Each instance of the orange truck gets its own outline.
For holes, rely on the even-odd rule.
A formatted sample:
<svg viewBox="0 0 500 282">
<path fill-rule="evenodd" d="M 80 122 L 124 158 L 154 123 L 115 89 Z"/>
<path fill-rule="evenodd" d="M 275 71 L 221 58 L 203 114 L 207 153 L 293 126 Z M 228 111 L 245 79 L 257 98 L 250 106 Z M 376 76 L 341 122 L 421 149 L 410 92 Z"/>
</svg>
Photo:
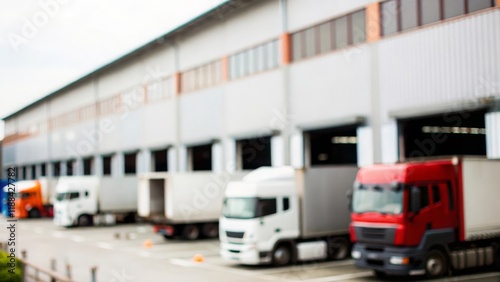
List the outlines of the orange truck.
<svg viewBox="0 0 500 282">
<path fill-rule="evenodd" d="M 8 195 L 7 199 L 15 205 L 9 205 L 9 216 L 13 215 L 16 218 L 28 218 L 51 217 L 53 216 L 53 212 L 52 197 L 55 184 L 54 180 L 42 178 L 38 180 L 30 180 L 18 181 L 9 187 L 14 187 L 14 192 L 10 191 L 3 191 L 9 194 Z"/>
</svg>

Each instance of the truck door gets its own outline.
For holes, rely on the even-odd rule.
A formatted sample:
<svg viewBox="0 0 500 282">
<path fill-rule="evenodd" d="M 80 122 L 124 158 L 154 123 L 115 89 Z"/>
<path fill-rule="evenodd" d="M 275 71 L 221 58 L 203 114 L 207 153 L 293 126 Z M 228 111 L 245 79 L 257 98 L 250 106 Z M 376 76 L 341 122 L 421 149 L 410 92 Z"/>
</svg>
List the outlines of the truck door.
<svg viewBox="0 0 500 282">
<path fill-rule="evenodd" d="M 416 186 L 420 191 L 420 208 L 418 212 L 414 214 L 410 214 L 409 222 L 406 237 L 408 239 L 407 244 L 410 245 L 418 245 L 421 240 L 423 235 L 427 229 L 432 229 L 432 222 L 433 212 L 430 206 L 429 188 L 429 184 L 417 184 L 411 186 Z M 408 194 L 408 208 L 412 206 L 412 197 L 411 190 Z"/>
<path fill-rule="evenodd" d="M 451 204 L 449 202 L 453 200 L 448 196 L 448 184 L 444 182 L 439 183 L 434 183 L 430 185 L 431 204 L 430 205 L 431 210 L 432 226 L 433 229 L 439 229 L 452 227 L 456 227 L 456 216 Z"/>
<path fill-rule="evenodd" d="M 76 221 L 78 216 L 79 216 L 81 208 L 80 197 L 80 193 L 78 192 L 68 192 L 68 200 L 69 202 L 67 206 L 69 218 L 72 220 L 70 221 Z"/>
<path fill-rule="evenodd" d="M 277 198 L 259 198 L 257 202 L 257 218 L 259 218 L 259 222 L 260 226 L 259 230 L 259 234 L 257 234 L 260 243 L 263 244 L 262 248 L 271 249 L 274 245 L 275 240 L 272 238 L 281 232 L 281 224 L 282 218 L 277 214 L 278 208 Z"/>
</svg>

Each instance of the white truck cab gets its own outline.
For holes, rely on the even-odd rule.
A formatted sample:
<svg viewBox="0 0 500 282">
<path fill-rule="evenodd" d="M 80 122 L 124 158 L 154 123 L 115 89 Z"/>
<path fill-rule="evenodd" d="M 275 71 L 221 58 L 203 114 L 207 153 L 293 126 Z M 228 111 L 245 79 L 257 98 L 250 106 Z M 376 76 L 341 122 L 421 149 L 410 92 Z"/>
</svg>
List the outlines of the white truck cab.
<svg viewBox="0 0 500 282">
<path fill-rule="evenodd" d="M 350 245 L 348 234 L 349 216 L 347 192 L 351 187 L 358 169 L 354 166 L 311 169 L 295 169 L 291 167 L 262 167 L 250 173 L 240 181 L 230 182 L 226 190 L 219 226 L 219 235 L 221 243 L 220 255 L 226 260 L 250 265 L 272 263 L 276 265 L 285 265 L 298 261 L 329 258 L 342 259 L 348 257 Z"/>
<path fill-rule="evenodd" d="M 66 227 L 76 225 L 90 225 L 92 221 L 92 215 L 97 211 L 97 191 L 99 183 L 99 179 L 96 177 L 69 177 L 65 178 L 61 178 L 56 188 L 56 200 L 54 206 L 54 223 L 59 226 L 64 226 Z"/>
<path fill-rule="evenodd" d="M 299 236 L 298 198 L 294 186 L 294 169 L 290 167 L 282 167 L 280 168 L 261 168 L 245 176 L 242 181 L 230 182 L 226 190 L 220 226 L 221 253 L 222 257 L 231 260 L 236 260 L 244 264 L 271 263 L 270 253 L 276 242 L 286 238 L 295 238 Z"/>
</svg>

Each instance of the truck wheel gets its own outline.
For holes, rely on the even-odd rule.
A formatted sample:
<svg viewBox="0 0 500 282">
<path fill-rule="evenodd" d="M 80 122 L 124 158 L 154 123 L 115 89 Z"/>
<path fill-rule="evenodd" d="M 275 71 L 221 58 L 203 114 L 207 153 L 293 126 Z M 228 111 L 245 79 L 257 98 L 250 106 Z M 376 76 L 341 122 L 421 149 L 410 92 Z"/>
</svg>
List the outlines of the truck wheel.
<svg viewBox="0 0 500 282">
<path fill-rule="evenodd" d="M 82 215 L 78 217 L 77 225 L 80 226 L 90 226 L 92 223 L 92 218 L 88 215 Z"/>
<path fill-rule="evenodd" d="M 218 237 L 219 232 L 218 227 L 219 226 L 215 223 L 207 223 L 202 225 L 202 235 L 208 238 L 214 238 Z"/>
<path fill-rule="evenodd" d="M 328 257 L 331 259 L 335 260 L 339 260 L 346 259 L 349 255 L 349 243 L 346 239 L 342 238 L 333 238 L 328 241 Z"/>
<path fill-rule="evenodd" d="M 182 235 L 183 238 L 189 240 L 195 240 L 199 238 L 200 232 L 199 228 L 197 225 L 193 225 L 189 224 L 191 225 L 186 225 L 183 230 Z"/>
<path fill-rule="evenodd" d="M 437 278 L 443 276 L 448 270 L 448 263 L 445 256 L 444 255 L 441 251 L 437 250 L 434 250 L 430 251 L 425 260 L 424 266 L 426 271 L 426 275 L 429 277 L 433 278 Z"/>
<path fill-rule="evenodd" d="M 173 239 L 173 236 L 165 235 L 163 235 L 163 236 L 165 240 L 169 240 Z"/>
<path fill-rule="evenodd" d="M 31 209 L 28 213 L 28 217 L 31 218 L 39 218 L 41 217 L 41 213 L 40 212 L 37 208 L 35 208 Z"/>
<path fill-rule="evenodd" d="M 273 263 L 274 265 L 279 266 L 284 266 L 290 264 L 292 257 L 291 251 L 289 246 L 285 244 L 279 244 L 274 250 L 272 255 Z"/>
</svg>

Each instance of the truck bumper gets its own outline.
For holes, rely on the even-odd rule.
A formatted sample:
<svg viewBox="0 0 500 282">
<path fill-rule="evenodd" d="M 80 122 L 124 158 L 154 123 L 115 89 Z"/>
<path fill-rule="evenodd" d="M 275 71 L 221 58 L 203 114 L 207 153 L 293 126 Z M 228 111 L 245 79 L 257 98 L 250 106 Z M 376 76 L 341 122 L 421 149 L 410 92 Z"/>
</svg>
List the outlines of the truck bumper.
<svg viewBox="0 0 500 282">
<path fill-rule="evenodd" d="M 234 244 L 221 242 L 220 254 L 222 258 L 228 261 L 237 262 L 241 264 L 250 265 L 266 264 L 271 263 L 271 259 L 270 252 L 263 252 L 258 250 L 256 245 L 244 244 Z"/>
<path fill-rule="evenodd" d="M 387 246 L 381 247 L 379 246 L 375 247 L 365 244 L 356 243 L 353 247 L 352 254 L 356 266 L 360 268 L 372 269 L 373 270 L 383 272 L 390 275 L 399 275 L 403 276 L 410 275 L 421 275 L 425 274 L 425 269 L 423 263 L 425 254 L 417 248 Z"/>
</svg>

